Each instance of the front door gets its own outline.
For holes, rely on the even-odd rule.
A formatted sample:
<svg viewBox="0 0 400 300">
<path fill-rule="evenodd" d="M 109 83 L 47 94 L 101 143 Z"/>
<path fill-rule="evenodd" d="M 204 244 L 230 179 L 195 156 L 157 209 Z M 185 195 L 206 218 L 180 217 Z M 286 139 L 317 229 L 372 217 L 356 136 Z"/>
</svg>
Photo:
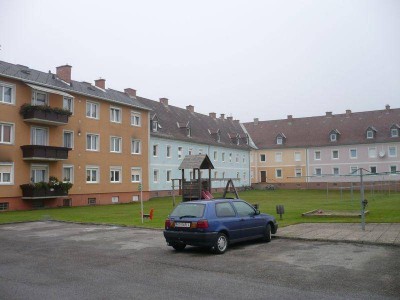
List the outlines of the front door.
<svg viewBox="0 0 400 300">
<path fill-rule="evenodd" d="M 266 182 L 266 171 L 262 171 L 260 172 L 261 174 L 261 182 Z"/>
</svg>

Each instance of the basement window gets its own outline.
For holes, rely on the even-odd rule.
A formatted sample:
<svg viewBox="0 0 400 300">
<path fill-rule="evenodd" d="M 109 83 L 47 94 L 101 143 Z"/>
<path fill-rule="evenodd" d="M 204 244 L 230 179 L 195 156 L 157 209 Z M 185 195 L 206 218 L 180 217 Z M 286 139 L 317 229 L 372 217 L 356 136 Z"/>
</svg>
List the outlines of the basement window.
<svg viewBox="0 0 400 300">
<path fill-rule="evenodd" d="M 4 202 L 0 203 L 0 211 L 4 211 L 9 209 L 9 202 Z"/>
</svg>

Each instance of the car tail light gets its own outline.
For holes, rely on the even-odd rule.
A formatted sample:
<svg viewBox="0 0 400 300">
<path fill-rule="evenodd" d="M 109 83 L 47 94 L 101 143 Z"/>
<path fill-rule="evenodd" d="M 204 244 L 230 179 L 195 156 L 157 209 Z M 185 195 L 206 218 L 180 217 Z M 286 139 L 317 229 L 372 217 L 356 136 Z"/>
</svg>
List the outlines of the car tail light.
<svg viewBox="0 0 400 300">
<path fill-rule="evenodd" d="M 165 222 L 165 229 L 167 229 L 171 226 L 171 222 L 170 219 L 166 219 Z"/>
<path fill-rule="evenodd" d="M 197 228 L 207 228 L 209 227 L 208 222 L 207 220 L 200 220 L 198 221 L 197 222 Z"/>
</svg>

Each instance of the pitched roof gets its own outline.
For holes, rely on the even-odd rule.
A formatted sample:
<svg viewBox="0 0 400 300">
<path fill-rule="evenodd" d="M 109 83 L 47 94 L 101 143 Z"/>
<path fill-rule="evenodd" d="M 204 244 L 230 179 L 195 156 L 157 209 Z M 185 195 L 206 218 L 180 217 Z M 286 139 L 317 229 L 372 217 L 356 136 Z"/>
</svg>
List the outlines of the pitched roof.
<svg viewBox="0 0 400 300">
<path fill-rule="evenodd" d="M 236 141 L 230 138 L 230 134 L 238 134 L 244 138 L 246 134 L 238 121 L 218 118 L 213 118 L 209 116 L 194 112 L 190 112 L 189 110 L 170 105 L 165 105 L 157 101 L 147 99 L 140 97 L 136 97 L 142 104 L 152 109 L 152 117 L 156 115 L 160 125 L 157 132 L 151 132 L 151 136 L 184 141 L 188 142 L 205 144 L 238 149 L 250 150 L 250 147 L 243 140 L 237 146 Z M 190 124 L 191 134 L 189 138 L 187 131 L 182 129 L 177 125 L 184 125 L 186 129 L 187 124 Z M 215 136 L 219 129 L 220 133 L 220 142 Z"/>
<path fill-rule="evenodd" d="M 258 121 L 258 124 L 251 122 L 243 124 L 258 148 L 262 149 L 266 149 L 298 147 L 309 147 L 339 145 L 364 144 L 382 142 L 400 141 L 400 137 L 394 138 L 390 137 L 390 127 L 394 124 L 400 124 L 400 109 L 388 109 L 382 110 L 331 115 L 300 118 L 291 118 L 280 120 L 262 121 Z M 366 133 L 367 129 L 372 127 L 376 129 L 376 134 L 374 139 L 366 139 Z M 335 130 L 341 134 L 336 142 L 331 142 L 329 138 L 329 133 Z M 283 133 L 286 137 L 284 145 L 276 145 L 276 136 Z"/>
<path fill-rule="evenodd" d="M 179 167 L 180 171 L 182 169 L 214 169 L 214 167 L 209 158 L 208 155 L 204 154 L 205 155 L 189 155 L 185 156 L 180 166 Z"/>
<path fill-rule="evenodd" d="M 70 85 L 67 83 L 61 80 L 53 73 L 48 73 L 28 68 L 28 67 L 16 64 L 0 61 L 0 76 L 3 76 L 20 80 L 26 83 L 32 83 L 37 85 L 55 89 L 69 93 L 75 93 L 119 104 L 135 107 L 140 109 L 149 110 L 149 108 L 145 106 L 134 98 L 130 98 L 127 94 L 111 89 L 103 90 L 86 82 L 81 82 L 72 80 Z"/>
</svg>

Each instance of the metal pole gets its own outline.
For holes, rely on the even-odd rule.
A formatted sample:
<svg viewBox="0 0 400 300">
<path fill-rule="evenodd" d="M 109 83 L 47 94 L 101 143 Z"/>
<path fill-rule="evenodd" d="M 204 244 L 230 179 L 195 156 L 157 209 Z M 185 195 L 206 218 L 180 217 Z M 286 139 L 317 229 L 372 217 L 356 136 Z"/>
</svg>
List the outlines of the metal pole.
<svg viewBox="0 0 400 300">
<path fill-rule="evenodd" d="M 173 178 L 172 181 L 172 187 L 173 201 L 173 207 L 175 207 L 175 192 L 174 194 L 175 189 L 173 188 L 175 188 L 174 184 L 175 180 Z"/>
<path fill-rule="evenodd" d="M 140 193 L 141 207 L 141 220 L 142 224 L 144 223 L 143 214 L 144 213 L 143 208 L 143 203 L 142 188 L 142 183 L 140 183 L 139 186 Z"/>
<path fill-rule="evenodd" d="M 360 168 L 360 184 L 361 204 L 361 208 L 362 226 L 362 230 L 365 231 L 365 211 L 364 192 L 363 175 L 363 170 L 364 169 Z"/>
</svg>

